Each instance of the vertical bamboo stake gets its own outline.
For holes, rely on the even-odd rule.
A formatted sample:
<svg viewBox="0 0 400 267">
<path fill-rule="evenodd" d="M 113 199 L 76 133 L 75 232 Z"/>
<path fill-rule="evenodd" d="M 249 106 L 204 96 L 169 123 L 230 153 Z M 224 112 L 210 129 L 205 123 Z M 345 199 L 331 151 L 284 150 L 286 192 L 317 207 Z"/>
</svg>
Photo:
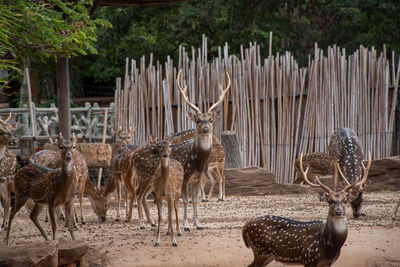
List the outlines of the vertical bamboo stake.
<svg viewBox="0 0 400 267">
<path fill-rule="evenodd" d="M 107 127 L 108 115 L 108 109 L 105 110 L 104 118 L 103 129 L 103 133 L 102 144 L 105 144 L 106 138 Z M 103 168 L 100 168 L 99 171 L 97 183 L 97 188 L 100 189 L 101 183 L 102 174 Z"/>
</svg>

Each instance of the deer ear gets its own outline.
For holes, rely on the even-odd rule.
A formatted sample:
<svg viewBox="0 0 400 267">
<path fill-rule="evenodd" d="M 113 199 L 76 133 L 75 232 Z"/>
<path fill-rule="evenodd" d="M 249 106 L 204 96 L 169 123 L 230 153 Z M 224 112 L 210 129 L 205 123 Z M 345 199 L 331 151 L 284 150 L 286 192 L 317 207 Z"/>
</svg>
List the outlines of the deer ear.
<svg viewBox="0 0 400 267">
<path fill-rule="evenodd" d="M 348 202 L 351 202 L 358 197 L 359 193 L 359 191 L 352 191 L 348 193 L 347 197 L 346 197 Z"/>
<path fill-rule="evenodd" d="M 17 127 L 18 127 L 18 123 L 17 122 L 13 122 L 15 123 L 10 124 L 11 131 L 16 131 Z"/>
<path fill-rule="evenodd" d="M 187 117 L 193 121 L 195 121 L 195 116 L 191 111 L 187 111 Z"/>
<path fill-rule="evenodd" d="M 221 114 L 221 110 L 216 110 L 218 111 L 212 111 L 211 118 L 212 121 L 215 121 L 217 118 L 218 120 L 218 118 Z"/>
<path fill-rule="evenodd" d="M 372 182 L 369 180 L 367 180 L 360 190 L 360 192 L 364 192 L 365 191 L 371 186 Z"/>
<path fill-rule="evenodd" d="M 320 191 L 317 192 L 317 198 L 320 200 L 318 201 L 324 202 L 322 201 L 327 201 L 328 197 L 326 192 Z"/>
<path fill-rule="evenodd" d="M 156 136 L 152 134 L 150 136 L 150 143 L 152 144 L 156 144 L 157 140 Z"/>
</svg>

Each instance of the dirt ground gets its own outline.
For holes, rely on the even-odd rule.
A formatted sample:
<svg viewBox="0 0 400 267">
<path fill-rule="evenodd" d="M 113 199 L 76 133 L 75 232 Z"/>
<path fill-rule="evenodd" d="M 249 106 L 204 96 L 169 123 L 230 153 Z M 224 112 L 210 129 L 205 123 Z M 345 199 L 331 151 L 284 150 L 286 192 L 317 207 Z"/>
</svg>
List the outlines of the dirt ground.
<svg viewBox="0 0 400 267">
<path fill-rule="evenodd" d="M 86 259 L 90 266 L 246 266 L 252 261 L 253 257 L 251 250 L 245 247 L 241 235 L 241 228 L 247 220 L 266 214 L 273 214 L 301 220 L 326 219 L 327 211 L 327 204 L 319 202 L 313 194 L 294 194 L 255 196 L 229 196 L 225 202 L 217 202 L 215 197 L 209 202 L 200 204 L 199 215 L 205 229 L 183 232 L 183 236 L 178 238 L 178 247 L 172 247 L 169 237 L 165 236 L 166 226 L 165 220 L 162 226 L 163 234 L 159 248 L 153 246 L 156 238 L 156 231 L 149 226 L 144 230 L 139 231 L 136 208 L 132 222 L 115 221 L 116 211 L 116 204 L 113 200 L 106 222 L 100 223 L 91 210 L 89 201 L 85 200 L 85 211 L 87 224 L 79 226 L 76 232 L 77 239 L 87 240 L 91 247 Z M 353 219 L 348 206 L 348 237 L 341 254 L 334 266 L 400 266 L 400 220 L 392 220 L 392 212 L 399 193 L 391 191 L 367 192 L 364 210 L 368 215 L 358 220 Z M 31 244 L 42 240 L 39 232 L 30 220 L 26 209 L 21 209 L 14 222 L 11 235 L 12 246 Z M 63 221 L 58 222 L 57 238 L 69 240 L 69 233 L 63 225 Z M 151 211 L 153 218 L 157 218 L 156 207 L 153 202 L 149 200 Z M 42 221 L 44 227 L 50 235 L 50 225 Z M 273 262 L 270 266 L 285 266 L 279 263 Z M 0 239 L 4 240 L 5 232 L 1 232 Z M 183 213 L 181 204 L 180 219 Z M 189 208 L 189 217 L 193 215 Z M 126 214 L 123 209 L 123 220 Z"/>
</svg>

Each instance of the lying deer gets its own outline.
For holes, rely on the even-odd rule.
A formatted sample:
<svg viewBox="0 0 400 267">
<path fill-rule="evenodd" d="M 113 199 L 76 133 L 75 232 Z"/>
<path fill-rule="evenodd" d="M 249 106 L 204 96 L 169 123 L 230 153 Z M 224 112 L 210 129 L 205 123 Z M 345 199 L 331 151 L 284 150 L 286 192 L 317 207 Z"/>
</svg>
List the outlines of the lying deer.
<svg viewBox="0 0 400 267">
<path fill-rule="evenodd" d="M 172 224 L 172 207 L 175 211 L 176 221 L 176 230 L 179 237 L 181 233 L 179 226 L 178 211 L 179 200 L 181 193 L 181 189 L 183 181 L 184 171 L 182 165 L 176 160 L 170 158 L 171 150 L 171 142 L 167 139 L 159 142 L 158 146 L 160 161 L 159 167 L 156 169 L 153 189 L 158 212 L 158 221 L 157 240 L 154 246 L 159 246 L 160 240 L 160 227 L 162 219 L 162 201 L 166 200 L 168 204 L 168 230 L 167 235 L 171 234 L 172 245 L 176 247 L 177 243 L 175 237 Z"/>
<path fill-rule="evenodd" d="M 304 173 L 302 165 L 302 155 L 300 158 L 300 171 L 305 182 L 315 188 L 322 188 L 325 192 L 326 200 L 329 206 L 328 213 L 326 221 L 297 221 L 282 217 L 267 215 L 247 222 L 243 228 L 242 233 L 245 245 L 253 250 L 254 256 L 254 261 L 248 266 L 264 266 L 274 260 L 290 264 L 302 264 L 305 266 L 330 266 L 338 259 L 342 247 L 346 240 L 347 236 L 346 202 L 352 199 L 358 192 L 351 192 L 352 189 L 361 186 L 366 182 L 371 162 L 371 156 L 366 169 L 363 164 L 364 175 L 362 179 L 358 179 L 339 192 L 335 192 L 327 186 L 321 183 L 317 176 L 315 179 L 317 184 L 310 182 L 307 177 L 308 168 Z"/>
<path fill-rule="evenodd" d="M 109 201 L 112 192 L 117 191 L 117 201 L 118 205 L 116 222 L 120 220 L 121 185 L 123 182 L 127 191 L 126 198 L 126 221 L 130 221 L 132 217 L 132 211 L 134 203 L 137 199 L 136 192 L 136 175 L 134 174 L 131 162 L 131 155 L 138 147 L 130 144 L 135 131 L 131 127 L 128 132 L 122 130 L 121 126 L 118 131 L 114 131 L 114 133 L 118 139 L 118 141 L 112 145 L 112 159 L 110 169 L 110 177 L 102 194 Z M 128 203 L 128 194 L 130 197 L 130 203 Z"/>
<path fill-rule="evenodd" d="M 0 228 L 0 233 L 3 228 L 7 228 L 11 199 L 11 194 L 14 190 L 14 177 L 16 170 L 17 164 L 16 155 L 6 147 L 14 141 L 13 133 L 16 129 L 17 125 L 16 123 L 10 124 L 8 123 L 11 118 L 11 112 L 6 120 L 0 119 L 0 196 L 3 200 L 4 204 L 4 213 L 3 222 Z"/>
<path fill-rule="evenodd" d="M 58 147 L 60 148 L 62 161 L 61 168 L 53 169 L 37 164 L 30 163 L 19 170 L 15 176 L 15 204 L 12 210 L 9 220 L 9 224 L 5 241 L 8 246 L 12 222 L 16 214 L 26 202 L 30 198 L 36 203 L 30 214 L 31 219 L 46 240 L 48 240 L 47 235 L 39 223 L 39 217 L 43 204 L 47 204 L 49 212 L 53 237 L 53 241 L 55 238 L 56 226 L 54 210 L 57 206 L 63 204 L 66 212 L 67 222 L 68 227 L 72 240 L 75 240 L 72 223 L 72 208 L 75 192 L 77 191 L 78 185 L 75 179 L 75 170 L 72 153 L 73 145 L 70 140 L 66 140 L 60 135 Z"/>
<path fill-rule="evenodd" d="M 328 153 L 320 152 L 313 152 L 303 156 L 303 168 L 308 168 L 309 172 L 308 177 L 310 181 L 313 181 L 316 176 L 320 176 L 332 174 L 331 169 L 332 161 L 330 156 Z M 296 159 L 294 167 L 297 172 L 298 176 L 294 183 L 295 184 L 299 184 L 303 182 L 303 179 L 300 170 L 300 159 Z"/>
<path fill-rule="evenodd" d="M 336 191 L 337 185 L 338 175 L 349 185 L 362 175 L 362 169 L 361 169 L 363 158 L 363 153 L 361 143 L 356 134 L 352 129 L 346 128 L 340 128 L 333 133 L 328 149 L 332 162 L 334 187 Z M 350 202 L 354 218 L 358 218 L 363 214 L 361 210 L 364 199 L 363 193 L 367 190 L 371 183 L 369 180 L 368 182 L 358 187 L 353 188 L 353 191 L 358 192 L 357 197 Z"/>
</svg>

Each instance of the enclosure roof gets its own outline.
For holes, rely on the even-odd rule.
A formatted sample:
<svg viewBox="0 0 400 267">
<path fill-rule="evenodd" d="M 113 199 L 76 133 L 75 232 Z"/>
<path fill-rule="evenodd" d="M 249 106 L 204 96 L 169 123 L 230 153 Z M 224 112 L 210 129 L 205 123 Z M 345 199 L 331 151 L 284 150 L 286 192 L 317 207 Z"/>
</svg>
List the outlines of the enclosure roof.
<svg viewBox="0 0 400 267">
<path fill-rule="evenodd" d="M 95 0 L 95 5 L 102 6 L 145 6 L 149 5 L 162 4 L 178 2 L 182 2 L 191 1 L 189 0 Z"/>
</svg>

